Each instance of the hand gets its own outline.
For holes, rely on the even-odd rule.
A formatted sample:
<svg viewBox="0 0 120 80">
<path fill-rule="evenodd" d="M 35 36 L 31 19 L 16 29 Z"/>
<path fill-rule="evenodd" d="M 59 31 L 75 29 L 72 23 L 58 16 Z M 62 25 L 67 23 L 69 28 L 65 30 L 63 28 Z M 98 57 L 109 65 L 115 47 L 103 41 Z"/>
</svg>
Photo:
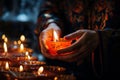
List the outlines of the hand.
<svg viewBox="0 0 120 80">
<path fill-rule="evenodd" d="M 99 42 L 98 36 L 96 32 L 97 31 L 89 30 L 79 30 L 75 32 L 65 36 L 64 38 L 68 40 L 75 40 L 76 38 L 76 42 L 75 42 L 68 47 L 57 51 L 58 55 L 59 54 L 57 58 L 60 60 L 67 61 L 68 62 L 79 61 L 83 59 L 87 56 L 90 54 L 88 53 L 91 53 L 97 46 Z"/>
<path fill-rule="evenodd" d="M 61 29 L 56 25 L 58 24 L 52 23 L 48 25 L 48 27 L 41 32 L 39 38 L 40 43 L 39 46 L 40 44 L 42 54 L 46 57 L 53 59 L 56 57 L 54 56 L 49 53 L 48 46 L 46 44 L 46 40 L 53 40 L 53 31 L 54 29 L 57 33 L 59 38 L 61 34 Z"/>
</svg>

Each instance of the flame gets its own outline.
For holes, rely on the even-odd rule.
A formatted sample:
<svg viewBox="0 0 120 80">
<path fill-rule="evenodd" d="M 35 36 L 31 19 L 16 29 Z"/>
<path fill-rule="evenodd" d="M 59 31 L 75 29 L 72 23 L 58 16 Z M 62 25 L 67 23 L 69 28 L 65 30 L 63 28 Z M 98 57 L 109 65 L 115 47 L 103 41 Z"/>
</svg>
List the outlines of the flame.
<svg viewBox="0 0 120 80">
<path fill-rule="evenodd" d="M 39 67 L 38 71 L 38 75 L 40 75 L 43 71 L 44 69 L 42 65 L 41 67 Z"/>
<path fill-rule="evenodd" d="M 31 58 L 28 52 L 29 51 L 25 52 L 26 59 L 30 60 Z"/>
<path fill-rule="evenodd" d="M 18 40 L 18 44 L 21 44 L 21 42 L 22 41 Z"/>
<path fill-rule="evenodd" d="M 22 44 L 20 44 L 20 50 L 23 51 L 24 49 L 24 45 Z"/>
<path fill-rule="evenodd" d="M 21 34 L 20 39 L 22 42 L 25 41 L 25 37 L 26 36 L 22 35 Z"/>
<path fill-rule="evenodd" d="M 4 33 L 2 36 L 3 41 L 4 40 L 6 36 L 5 35 Z"/>
<path fill-rule="evenodd" d="M 31 58 L 30 55 L 27 56 L 28 60 L 32 59 Z"/>
<path fill-rule="evenodd" d="M 19 72 L 23 72 L 23 67 L 24 66 L 20 65 L 19 70 Z"/>
<path fill-rule="evenodd" d="M 2 39 L 5 41 L 3 42 L 8 42 L 8 39 L 4 33 L 2 36 Z"/>
<path fill-rule="evenodd" d="M 8 70 L 9 70 L 9 63 L 7 61 L 5 64 L 5 69 Z"/>
<path fill-rule="evenodd" d="M 26 53 L 25 51 L 25 56 L 28 56 L 29 55 L 28 50 Z"/>
<path fill-rule="evenodd" d="M 14 41 L 13 44 L 16 45 L 17 45 L 17 41 Z"/>
<path fill-rule="evenodd" d="M 8 51 L 6 42 L 5 41 L 3 45 L 4 51 L 6 54 Z"/>
<path fill-rule="evenodd" d="M 8 38 L 6 36 L 4 39 L 5 42 L 8 42 Z"/>
<path fill-rule="evenodd" d="M 54 42 L 56 42 L 60 39 L 59 38 L 57 33 L 54 29 L 53 34 L 54 38 Z"/>
</svg>

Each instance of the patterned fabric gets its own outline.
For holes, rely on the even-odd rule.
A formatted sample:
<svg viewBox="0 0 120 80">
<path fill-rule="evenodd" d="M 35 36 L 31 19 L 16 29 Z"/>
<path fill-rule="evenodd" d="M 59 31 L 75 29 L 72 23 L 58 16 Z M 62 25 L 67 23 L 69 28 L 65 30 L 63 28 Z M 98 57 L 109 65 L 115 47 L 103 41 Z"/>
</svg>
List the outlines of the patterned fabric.
<svg viewBox="0 0 120 80">
<path fill-rule="evenodd" d="M 111 18 L 113 14 L 113 4 L 112 4 L 113 2 L 112 1 L 110 2 L 110 1 L 106 1 L 106 0 L 44 0 L 43 4 L 40 9 L 40 14 L 38 19 L 38 26 L 40 27 L 38 29 L 41 29 L 40 31 L 37 31 L 40 32 L 42 29 L 44 29 L 45 27 L 48 24 L 47 22 L 49 19 L 54 19 L 55 22 L 57 22 L 57 24 L 59 24 L 61 28 L 63 29 L 63 32 L 66 32 L 65 30 L 67 29 L 67 31 L 69 33 L 78 30 L 78 29 L 83 29 L 84 27 L 85 29 L 94 29 L 94 30 L 101 30 L 105 28 L 107 24 L 109 24 L 109 21 Z M 45 14 L 49 14 L 50 16 L 45 16 Z M 108 26 L 107 27 L 110 27 L 110 25 Z M 60 23 L 61 21 L 62 23 Z M 42 26 L 42 29 L 41 29 Z"/>
</svg>

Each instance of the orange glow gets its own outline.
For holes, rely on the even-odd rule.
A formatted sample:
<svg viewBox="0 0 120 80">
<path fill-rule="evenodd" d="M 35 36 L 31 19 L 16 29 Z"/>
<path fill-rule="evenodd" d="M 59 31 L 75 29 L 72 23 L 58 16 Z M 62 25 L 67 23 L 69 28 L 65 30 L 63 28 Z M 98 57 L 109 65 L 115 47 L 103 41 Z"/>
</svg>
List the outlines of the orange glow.
<svg viewBox="0 0 120 80">
<path fill-rule="evenodd" d="M 20 65 L 19 70 L 19 72 L 23 72 L 23 67 L 24 66 Z"/>
<path fill-rule="evenodd" d="M 63 38 L 59 38 L 58 34 L 54 31 L 53 34 L 53 41 L 48 41 L 50 40 L 46 41 L 46 45 L 47 44 L 49 51 L 49 53 L 54 56 L 55 55 L 57 54 L 56 51 L 64 48 L 71 45 L 71 41 L 67 41 Z"/>
<path fill-rule="evenodd" d="M 20 39 L 22 42 L 25 41 L 25 37 L 26 36 L 22 35 L 21 34 Z"/>
<path fill-rule="evenodd" d="M 8 45 L 4 42 L 3 46 L 5 54 L 6 53 L 8 52 L 7 46 Z"/>
<path fill-rule="evenodd" d="M 42 65 L 41 67 L 39 67 L 38 71 L 38 75 L 40 75 L 43 71 L 44 69 Z"/>
<path fill-rule="evenodd" d="M 7 61 L 5 64 L 5 69 L 8 70 L 9 70 L 9 63 Z"/>
</svg>

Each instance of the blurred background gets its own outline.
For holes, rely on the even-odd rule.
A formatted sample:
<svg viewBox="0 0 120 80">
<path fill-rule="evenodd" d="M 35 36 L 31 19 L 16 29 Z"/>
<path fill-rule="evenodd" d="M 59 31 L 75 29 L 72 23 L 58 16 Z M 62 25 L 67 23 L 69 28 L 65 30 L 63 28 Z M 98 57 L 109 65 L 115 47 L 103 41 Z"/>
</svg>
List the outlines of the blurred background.
<svg viewBox="0 0 120 80">
<path fill-rule="evenodd" d="M 34 33 L 34 30 L 36 26 L 37 17 L 39 12 L 40 8 L 39 8 L 41 4 L 41 0 L 0 0 L 0 37 L 1 37 L 3 33 L 4 34 L 9 38 L 7 39 L 11 39 L 15 40 L 19 38 L 21 36 L 19 35 L 24 35 L 29 42 L 28 43 L 29 47 L 34 49 L 37 52 L 39 52 L 38 47 L 37 39 Z M 42 55 L 38 57 L 40 57 L 40 59 L 43 59 Z"/>
</svg>

